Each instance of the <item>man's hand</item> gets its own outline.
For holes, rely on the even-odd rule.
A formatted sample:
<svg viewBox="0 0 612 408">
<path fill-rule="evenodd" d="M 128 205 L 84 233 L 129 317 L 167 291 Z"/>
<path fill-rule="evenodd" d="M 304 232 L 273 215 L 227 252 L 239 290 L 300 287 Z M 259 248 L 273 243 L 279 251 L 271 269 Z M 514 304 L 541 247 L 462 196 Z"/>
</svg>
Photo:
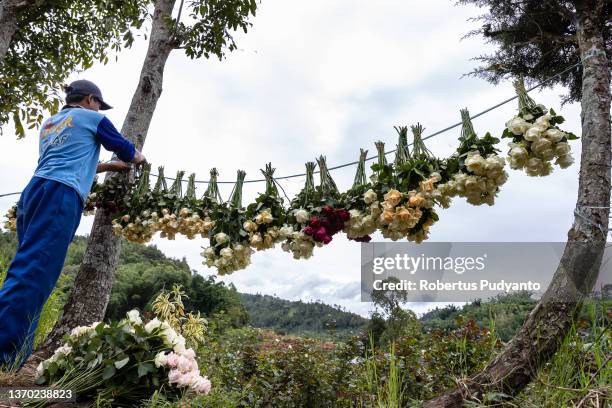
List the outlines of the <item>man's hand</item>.
<svg viewBox="0 0 612 408">
<path fill-rule="evenodd" d="M 98 163 L 96 172 L 99 173 L 110 171 L 118 172 L 122 171 L 126 171 L 130 169 L 130 165 L 129 164 L 122 161 L 110 161 L 112 162 L 102 163 Z"/>
<path fill-rule="evenodd" d="M 141 165 L 147 162 L 146 158 L 145 157 L 140 151 L 136 150 L 135 153 L 132 163 L 136 164 L 137 165 Z"/>
</svg>

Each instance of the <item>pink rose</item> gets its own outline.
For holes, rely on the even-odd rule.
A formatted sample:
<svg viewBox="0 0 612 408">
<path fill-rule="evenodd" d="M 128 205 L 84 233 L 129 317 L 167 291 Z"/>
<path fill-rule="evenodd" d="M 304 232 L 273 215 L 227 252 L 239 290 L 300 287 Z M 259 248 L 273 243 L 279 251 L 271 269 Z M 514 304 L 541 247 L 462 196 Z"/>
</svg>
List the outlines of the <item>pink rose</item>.
<svg viewBox="0 0 612 408">
<path fill-rule="evenodd" d="M 178 355 L 173 352 L 171 352 L 167 357 L 167 366 L 171 368 L 176 368 L 178 363 Z"/>
<path fill-rule="evenodd" d="M 169 372 L 168 377 L 169 383 L 177 383 L 181 377 L 181 373 L 178 370 L 174 369 Z"/>
<path fill-rule="evenodd" d="M 211 383 L 208 379 L 207 377 L 200 377 L 197 382 L 194 388 L 194 389 L 198 394 L 202 394 L 206 395 L 210 392 L 211 388 Z"/>
</svg>

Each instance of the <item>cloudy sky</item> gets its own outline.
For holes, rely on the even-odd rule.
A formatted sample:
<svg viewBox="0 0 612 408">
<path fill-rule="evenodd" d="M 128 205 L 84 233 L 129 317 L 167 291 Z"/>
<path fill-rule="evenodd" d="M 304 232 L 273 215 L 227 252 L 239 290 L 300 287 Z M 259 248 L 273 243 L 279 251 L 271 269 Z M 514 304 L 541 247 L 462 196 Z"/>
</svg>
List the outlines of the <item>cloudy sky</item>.
<svg viewBox="0 0 612 408">
<path fill-rule="evenodd" d="M 258 178 L 265 163 L 272 162 L 278 176 L 303 172 L 304 163 L 324 153 L 330 167 L 357 159 L 360 146 L 375 153 L 374 140 L 384 140 L 390 148 L 397 142 L 393 125 L 425 124 L 426 135 L 459 121 L 459 108 L 467 107 L 474 114 L 514 95 L 511 82 L 494 86 L 480 79 L 462 76 L 477 65 L 470 59 L 492 49 L 479 38 L 461 39 L 476 24 L 467 20 L 482 12 L 472 7 L 457 7 L 449 0 L 356 2 L 351 0 L 313 0 L 305 3 L 292 0 L 263 0 L 249 33 L 236 36 L 239 49 L 224 60 L 192 60 L 175 50 L 165 68 L 164 87 L 143 152 L 154 166 L 164 165 L 168 176 L 180 169 L 206 180 L 211 166 L 220 170 L 220 180 L 233 181 L 239 168 L 245 170 L 248 178 Z M 578 166 L 556 171 L 548 178 L 530 178 L 509 169 L 510 177 L 493 207 L 474 207 L 457 198 L 450 209 L 440 211 L 440 220 L 431 231 L 430 241 L 564 241 L 572 220 L 578 180 Z M 273 294 L 286 299 L 321 300 L 366 315 L 372 304 L 359 302 L 360 246 L 338 235 L 328 247 L 317 249 L 312 259 L 297 261 L 279 248 L 252 255 L 252 266 L 222 279 L 235 284 L 241 292 Z M 106 113 L 119 129 L 129 106 L 146 49 L 146 42 L 141 38 L 134 47 L 121 53 L 117 62 L 97 66 L 70 79 L 87 78 L 101 86 L 105 98 L 116 108 Z M 36 131 L 17 142 L 8 127 L 0 139 L 0 193 L 20 191 L 30 179 L 38 158 Z M 157 238 L 152 242 L 168 255 L 179 258 L 186 257 L 192 268 L 205 275 L 216 273 L 201 264 L 200 251 L 206 241 L 177 238 L 174 242 Z M 506 121 L 517 112 L 514 101 L 474 121 L 476 132 L 500 135 Z M 456 145 L 459 128 L 429 140 L 428 147 L 438 155 L 448 155 Z M 566 118 L 565 130 L 580 134 L 578 104 L 564 106 L 561 112 Z M 561 87 L 534 93 L 536 101 L 560 110 Z M 355 167 L 332 172 L 336 182 L 343 190 L 351 185 Z M 304 178 L 281 182 L 290 198 L 302 188 Z M 243 197 L 247 203 L 263 188 L 263 184 L 246 184 Z M 77 234 L 89 234 L 93 217 L 83 218 Z M 17 197 L 0 198 L 0 213 L 4 214 Z M 413 311 L 422 312 L 432 305 L 412 304 Z M 227 198 L 232 185 L 221 185 L 222 196 Z M 575 157 L 579 157 L 579 143 L 572 143 Z"/>
</svg>

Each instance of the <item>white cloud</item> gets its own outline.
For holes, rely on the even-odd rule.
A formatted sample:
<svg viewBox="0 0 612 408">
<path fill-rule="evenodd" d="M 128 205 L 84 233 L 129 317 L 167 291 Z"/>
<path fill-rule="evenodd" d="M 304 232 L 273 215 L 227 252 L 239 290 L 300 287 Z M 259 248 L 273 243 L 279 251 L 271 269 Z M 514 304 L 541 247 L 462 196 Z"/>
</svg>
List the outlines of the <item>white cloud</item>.
<svg viewBox="0 0 612 408">
<path fill-rule="evenodd" d="M 476 66 L 470 59 L 492 49 L 479 38 L 461 39 L 475 25 L 465 21 L 479 12 L 472 7 L 455 7 L 448 0 L 361 2 L 347 0 L 302 2 L 283 0 L 263 1 L 250 33 L 237 36 L 239 49 L 225 60 L 190 60 L 178 51 L 171 54 L 164 75 L 164 89 L 151 125 L 144 152 L 152 163 L 165 165 L 168 176 L 180 169 L 197 173 L 199 179 L 207 179 L 210 167 L 218 167 L 221 180 L 234 180 L 238 169 L 246 169 L 248 178 L 260 178 L 259 170 L 270 160 L 281 175 L 303 172 L 303 163 L 325 153 L 330 166 L 357 159 L 360 146 L 375 154 L 373 142 L 381 138 L 391 150 L 397 141 L 392 125 L 423 123 L 427 134 L 459 121 L 459 109 L 468 106 L 473 114 L 513 95 L 511 83 L 494 86 L 473 77 L 460 78 Z M 494 207 L 471 207 L 458 198 L 449 210 L 441 211 L 441 221 L 432 228 L 431 241 L 564 241 L 576 197 L 578 166 L 566 170 L 557 170 L 547 179 L 529 178 L 513 170 Z M 318 249 L 310 260 L 297 261 L 279 249 L 254 254 L 252 267 L 223 278 L 244 292 L 276 294 L 281 297 L 338 303 L 358 313 L 367 313 L 371 305 L 359 302 L 360 246 L 338 236 L 329 247 Z M 93 68 L 79 76 L 98 82 L 107 100 L 116 107 L 107 114 L 119 128 L 135 90 L 146 45 L 141 39 L 132 49 L 122 52 L 118 62 Z M 37 137 L 32 131 L 25 140 L 15 141 L 7 131 L 0 141 L 0 192 L 21 190 L 27 183 L 37 161 Z M 186 257 L 192 267 L 205 275 L 214 272 L 201 265 L 200 251 L 205 242 L 180 238 L 173 242 L 156 238 L 153 242 L 169 256 Z M 516 112 L 514 102 L 473 121 L 478 133 L 500 134 L 506 120 Z M 432 151 L 445 156 L 455 147 L 458 128 L 427 142 Z M 563 108 L 567 129 L 580 134 L 579 106 L 575 104 Z M 561 88 L 534 94 L 537 101 L 559 109 Z M 354 167 L 332 173 L 338 185 L 345 189 L 351 185 Z M 301 189 L 303 178 L 281 182 L 290 197 Z M 252 199 L 261 185 L 245 185 L 245 201 Z M 78 234 L 88 234 L 92 218 L 83 218 Z M 14 199 L 0 199 L 0 211 L 4 213 Z M 232 185 L 221 185 L 223 197 L 227 198 Z M 427 305 L 412 305 L 415 310 L 423 312 Z M 575 156 L 579 156 L 579 143 L 574 143 Z"/>
</svg>

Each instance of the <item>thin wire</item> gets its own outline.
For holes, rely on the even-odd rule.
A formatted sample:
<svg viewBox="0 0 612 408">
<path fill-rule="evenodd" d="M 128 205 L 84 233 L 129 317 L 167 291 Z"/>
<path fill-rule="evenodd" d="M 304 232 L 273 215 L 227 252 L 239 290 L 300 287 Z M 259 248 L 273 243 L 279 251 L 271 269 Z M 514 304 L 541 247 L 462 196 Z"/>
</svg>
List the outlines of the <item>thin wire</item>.
<svg viewBox="0 0 612 408">
<path fill-rule="evenodd" d="M 599 50 L 598 52 L 589 52 L 585 57 L 575 64 L 546 79 L 530 88 L 525 91 L 530 92 L 542 86 L 557 77 L 579 66 L 586 60 L 592 57 L 602 54 Z M 514 100 L 518 98 L 518 94 L 497 104 L 470 117 L 470 119 L 475 119 Z M 462 122 L 459 122 L 433 133 L 421 139 L 426 140 L 432 138 L 462 125 Z M 358 161 L 351 162 L 331 167 L 327 167 L 330 171 L 354 165 L 360 163 Z M 286 176 L 275 177 L 276 180 L 280 180 L 306 176 L 306 173 L 299 173 Z M 244 180 L 244 183 L 253 183 L 267 181 L 263 179 Z M 210 183 L 210 180 L 195 180 L 195 183 L 206 184 Z M 217 181 L 218 184 L 235 184 L 235 181 Z M 6 196 L 19 194 L 21 193 L 11 193 L 0 195 L 0 198 Z M 365 159 L 365 161 L 371 161 L 379 156 L 373 156 Z M 393 153 L 397 150 L 395 149 L 385 152 L 385 155 Z M 164 177 L 165 179 L 174 181 L 176 178 Z M 150 173 L 150 176 L 159 177 L 158 174 Z M 312 172 L 315 173 L 319 173 L 319 170 Z M 408 145 L 411 146 L 413 142 Z"/>
<path fill-rule="evenodd" d="M 585 221 L 586 223 L 599 229 L 599 230 L 602 234 L 605 240 L 607 237 L 608 231 L 605 231 L 605 230 L 601 224 L 595 222 L 583 214 L 577 208 L 574 210 L 574 214 Z"/>
<path fill-rule="evenodd" d="M 579 66 L 586 60 L 594 56 L 600 55 L 598 53 L 590 53 L 575 64 L 546 79 L 526 90 L 526 92 L 530 92 L 542 86 L 557 77 L 562 75 Z M 475 119 L 508 103 L 518 98 L 518 94 L 505 100 L 470 117 L 470 119 Z M 432 138 L 462 125 L 462 121 L 456 123 L 422 138 L 422 140 L 426 140 Z M 353 161 L 351 162 L 327 168 L 331 171 L 358 164 L 360 161 Z M 275 177 L 276 180 L 288 179 L 307 176 L 305 173 L 299 173 L 286 176 Z M 264 182 L 266 178 L 260 179 L 245 180 L 244 183 L 249 183 Z M 236 182 L 234 181 L 217 181 L 217 183 L 224 184 L 231 184 Z M 370 161 L 376 159 L 378 155 L 366 158 L 365 161 Z M 209 183 L 209 180 L 196 180 L 195 183 Z M 397 150 L 395 149 L 385 152 L 385 155 L 393 153 Z M 173 178 L 167 177 L 165 179 L 174 180 Z M 150 175 L 157 177 L 156 173 Z M 313 173 L 320 173 L 318 170 Z M 413 142 L 408 145 L 412 146 Z"/>
<path fill-rule="evenodd" d="M 12 193 L 0 194 L 0 198 L 8 196 L 16 195 L 20 195 L 22 193 L 20 192 L 16 192 Z"/>
</svg>

